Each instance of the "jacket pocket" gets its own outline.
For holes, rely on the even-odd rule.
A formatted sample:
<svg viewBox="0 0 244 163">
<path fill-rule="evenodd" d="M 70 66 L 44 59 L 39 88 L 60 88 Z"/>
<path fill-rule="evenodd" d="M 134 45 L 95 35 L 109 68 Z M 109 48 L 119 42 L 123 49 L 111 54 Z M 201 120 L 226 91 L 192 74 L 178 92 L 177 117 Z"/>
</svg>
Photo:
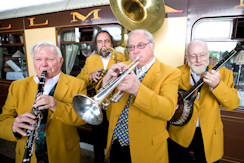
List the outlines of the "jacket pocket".
<svg viewBox="0 0 244 163">
<path fill-rule="evenodd" d="M 218 134 L 223 133 L 223 124 L 221 122 L 219 125 L 215 127 L 215 135 L 220 135 Z"/>
</svg>

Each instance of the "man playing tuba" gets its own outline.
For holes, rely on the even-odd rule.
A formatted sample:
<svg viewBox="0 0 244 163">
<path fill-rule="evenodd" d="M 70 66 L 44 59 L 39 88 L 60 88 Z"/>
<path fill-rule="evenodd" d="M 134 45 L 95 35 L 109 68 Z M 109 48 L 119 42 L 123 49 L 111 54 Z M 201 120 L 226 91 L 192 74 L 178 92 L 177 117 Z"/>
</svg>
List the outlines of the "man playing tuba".
<svg viewBox="0 0 244 163">
<path fill-rule="evenodd" d="M 101 78 L 105 73 L 104 71 L 110 67 L 112 65 L 118 61 L 125 61 L 126 57 L 122 54 L 117 52 L 116 53 L 111 51 L 112 48 L 114 43 L 113 42 L 113 37 L 106 31 L 103 30 L 98 32 L 95 38 L 95 43 L 94 43 L 97 49 L 96 50 L 98 54 L 95 54 L 87 58 L 84 66 L 83 69 L 77 77 L 78 78 L 85 80 L 86 84 L 88 87 L 88 96 L 92 96 L 96 94 L 95 89 L 96 84 Z M 96 126 L 92 126 L 92 129 L 94 141 L 94 147 L 95 163 L 99 163 L 104 162 L 104 148 L 106 143 L 108 122 L 107 123 L 106 114 L 104 114 L 104 119 L 102 123 L 102 124 Z"/>
</svg>

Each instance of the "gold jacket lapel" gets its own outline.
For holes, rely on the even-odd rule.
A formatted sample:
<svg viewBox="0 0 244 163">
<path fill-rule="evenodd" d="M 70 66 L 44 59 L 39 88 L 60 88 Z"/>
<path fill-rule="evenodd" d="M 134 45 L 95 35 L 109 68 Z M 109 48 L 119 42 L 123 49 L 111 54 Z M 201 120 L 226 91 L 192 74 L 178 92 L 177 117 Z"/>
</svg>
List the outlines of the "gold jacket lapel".
<svg viewBox="0 0 244 163">
<path fill-rule="evenodd" d="M 33 105 L 35 101 L 38 88 L 38 84 L 34 81 L 33 76 L 28 82 L 27 86 L 25 87 L 29 89 L 26 90 L 27 93 L 25 93 L 25 97 L 26 101 L 29 101 L 31 105 L 31 106 Z M 32 108 L 32 107 L 30 107 L 26 106 L 26 112 L 30 112 Z"/>
<path fill-rule="evenodd" d="M 69 82 L 68 80 L 62 72 L 61 73 L 61 74 L 56 87 L 55 91 L 53 96 L 58 100 L 62 100 L 64 97 L 69 88 L 68 84 Z"/>
</svg>

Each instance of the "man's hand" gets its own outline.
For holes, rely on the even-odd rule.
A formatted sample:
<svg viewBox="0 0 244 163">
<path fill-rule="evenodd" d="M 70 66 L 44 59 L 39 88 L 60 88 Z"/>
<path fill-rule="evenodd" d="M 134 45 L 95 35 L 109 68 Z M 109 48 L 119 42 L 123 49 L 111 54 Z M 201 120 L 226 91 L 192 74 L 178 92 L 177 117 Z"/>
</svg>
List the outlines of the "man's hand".
<svg viewBox="0 0 244 163">
<path fill-rule="evenodd" d="M 214 89 L 215 88 L 217 87 L 220 82 L 221 81 L 219 72 L 214 70 L 210 70 L 209 72 L 205 72 L 203 80 L 205 82 Z"/>
<path fill-rule="evenodd" d="M 120 62 L 120 63 L 115 64 L 111 66 L 107 72 L 107 73 L 104 77 L 102 82 L 102 86 L 106 85 L 112 78 L 116 77 L 120 74 L 120 70 L 125 70 L 127 67 L 127 65 L 123 63 Z"/>
<path fill-rule="evenodd" d="M 93 72 L 89 74 L 89 81 L 94 80 L 96 82 L 98 82 L 100 78 L 99 76 L 101 72 L 103 69 L 98 69 Z"/>
<path fill-rule="evenodd" d="M 118 84 L 117 88 L 122 91 L 126 92 L 135 96 L 136 96 L 140 86 L 140 82 L 137 77 L 133 71 L 131 71 L 128 75 L 124 77 L 124 79 Z M 129 67 L 123 63 L 117 63 L 110 67 L 110 68 L 107 73 L 103 79 L 102 86 L 103 86 L 107 83 L 113 78 L 118 76 L 119 72 L 119 70 L 125 70 Z"/>
<path fill-rule="evenodd" d="M 137 95 L 140 85 L 141 84 L 138 78 L 134 72 L 132 70 L 122 81 L 118 86 L 117 88 L 122 91 L 125 92 L 126 92 L 135 96 Z"/>
<path fill-rule="evenodd" d="M 57 103 L 56 99 L 51 96 L 47 95 L 43 95 L 39 96 L 36 100 L 36 103 L 32 106 L 37 107 L 38 107 L 39 110 L 47 109 L 51 109 L 52 112 L 54 112 L 56 108 Z"/>
<path fill-rule="evenodd" d="M 18 133 L 22 135 L 23 136 L 27 136 L 27 133 L 22 130 L 25 129 L 34 130 L 34 127 L 30 125 L 33 124 L 34 124 L 37 122 L 33 119 L 35 119 L 35 115 L 29 112 L 22 114 L 15 118 L 15 119 L 12 126 L 12 130 L 14 133 Z"/>
</svg>

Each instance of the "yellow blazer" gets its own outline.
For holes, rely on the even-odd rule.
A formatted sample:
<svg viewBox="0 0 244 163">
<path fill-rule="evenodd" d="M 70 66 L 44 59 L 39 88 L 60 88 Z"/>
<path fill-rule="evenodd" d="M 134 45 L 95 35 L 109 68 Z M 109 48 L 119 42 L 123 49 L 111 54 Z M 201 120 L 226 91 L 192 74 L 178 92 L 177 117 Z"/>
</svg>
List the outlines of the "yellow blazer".
<svg viewBox="0 0 244 163">
<path fill-rule="evenodd" d="M 86 85 L 88 86 L 89 84 L 89 74 L 93 72 L 98 69 L 103 69 L 103 65 L 101 57 L 99 54 L 95 54 L 87 58 L 84 66 L 80 73 L 77 75 L 77 79 L 78 78 L 85 80 Z M 126 60 L 126 57 L 122 54 L 118 52 L 116 52 L 118 62 L 121 62 Z M 115 63 L 114 58 L 114 53 L 112 53 L 108 64 L 106 68 L 106 70 L 112 65 Z"/>
<path fill-rule="evenodd" d="M 61 162 L 59 163 L 76 162 L 80 162 L 80 150 L 79 141 L 80 139 L 77 130 L 77 126 L 81 125 L 85 123 L 75 112 L 72 106 L 72 99 L 74 95 L 79 94 L 86 94 L 86 90 L 85 86 L 84 81 L 68 75 L 61 73 L 59 80 L 57 84 L 55 92 L 53 97 L 57 100 L 57 106 L 55 111 L 53 112 L 49 110 L 46 129 L 46 134 L 49 162 L 54 163 Z M 18 80 L 11 83 L 7 99 L 3 107 L 3 111 L 0 117 L 0 137 L 7 140 L 12 141 L 17 141 L 16 148 L 16 162 L 22 162 L 25 150 L 26 141 L 27 137 L 23 137 L 17 140 L 12 131 L 12 125 L 14 120 L 17 116 L 26 112 L 30 112 L 36 96 L 37 89 L 38 83 L 37 85 L 33 79 L 33 76 L 24 79 Z M 35 152 L 34 151 L 30 162 L 32 163 L 36 162 Z"/>
<path fill-rule="evenodd" d="M 207 162 L 213 162 L 219 160 L 223 155 L 224 150 L 223 143 L 223 125 L 221 120 L 220 109 L 220 103 L 225 109 L 232 110 L 237 108 L 240 103 L 237 93 L 237 91 L 234 87 L 233 76 L 232 71 L 222 67 L 219 71 L 221 77 L 221 81 L 217 87 L 213 91 L 205 82 L 202 86 L 200 93 L 200 99 L 195 99 L 193 107 L 193 114 L 191 119 L 186 125 L 182 126 L 178 126 L 170 125 L 169 130 L 170 138 L 174 141 L 180 145 L 184 147 L 188 147 L 192 140 L 195 132 L 197 119 L 199 116 L 204 146 L 204 149 Z M 185 90 L 189 90 L 192 86 L 190 83 L 190 67 L 186 64 L 178 68 L 181 70 L 181 77 L 180 81 L 179 88 Z M 209 66 L 210 70 L 214 66 Z"/>
<path fill-rule="evenodd" d="M 161 63 L 156 59 L 155 63 L 151 67 L 143 79 L 136 97 L 132 97 L 129 109 L 128 122 L 130 150 L 132 163 L 168 163 L 168 147 L 167 143 L 168 133 L 166 129 L 167 121 L 171 119 L 174 113 L 177 102 L 178 83 L 180 75 L 180 71 L 177 69 L 168 65 Z M 117 122 L 120 115 L 125 106 L 127 101 L 129 97 L 129 93 L 125 93 L 119 103 L 111 103 L 107 111 L 108 113 L 109 126 L 107 144 L 107 151 L 106 156 L 108 159 L 111 146 L 112 136 Z"/>
</svg>

